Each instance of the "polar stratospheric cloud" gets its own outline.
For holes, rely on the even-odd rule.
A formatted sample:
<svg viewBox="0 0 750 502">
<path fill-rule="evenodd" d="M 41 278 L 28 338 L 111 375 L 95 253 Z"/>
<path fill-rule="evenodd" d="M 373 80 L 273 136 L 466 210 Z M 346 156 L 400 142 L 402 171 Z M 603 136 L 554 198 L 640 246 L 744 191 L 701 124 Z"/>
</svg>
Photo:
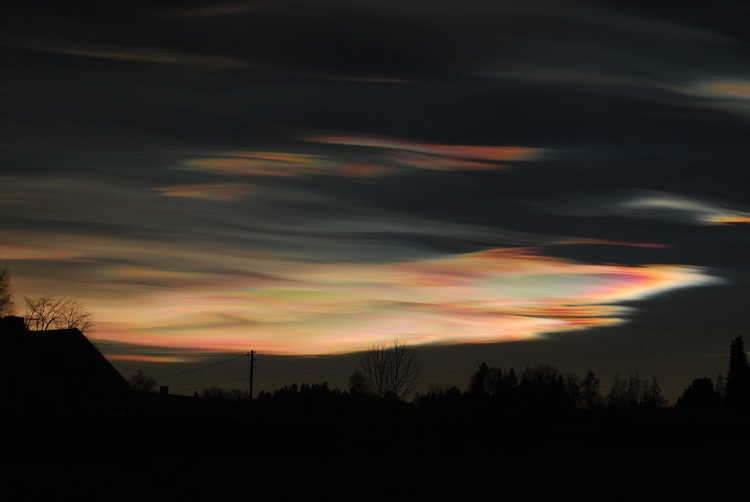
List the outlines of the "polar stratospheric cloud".
<svg viewBox="0 0 750 502">
<path fill-rule="evenodd" d="M 118 241 L 57 237 L 53 240 L 69 251 L 56 254 L 42 246 L 15 253 L 27 260 L 68 260 L 72 263 L 107 259 L 117 262 L 121 254 L 145 262 L 140 265 L 99 265 L 93 287 L 77 292 L 101 320 L 94 336 L 99 339 L 143 346 L 171 347 L 176 350 L 241 351 L 251 346 L 264 353 L 291 354 L 332 354 L 356 351 L 397 338 L 411 344 L 481 343 L 531 339 L 550 333 L 616 325 L 626 320 L 631 310 L 624 303 L 679 288 L 708 284 L 716 280 L 698 267 L 667 265 L 622 266 L 590 264 L 546 256 L 534 248 L 499 248 L 420 259 L 363 263 L 308 263 L 256 253 L 226 252 L 224 256 L 166 244 L 158 247 L 133 242 L 130 248 Z M 202 273 L 198 271 L 215 259 L 244 273 Z M 30 289 L 61 288 L 35 279 L 24 285 Z M 172 256 L 167 262 L 144 264 L 155 256 Z M 143 361 L 165 362 L 173 359 L 143 355 Z M 113 354 L 116 359 L 133 360 L 137 356 Z M 627 247 L 629 243 L 592 242 Z M 578 243 L 561 241 L 557 245 Z"/>
<path fill-rule="evenodd" d="M 726 371 L 716 354 L 746 328 L 750 245 L 747 145 L 750 126 L 749 33 L 744 2 L 725 1 L 707 8 L 665 8 L 657 2 L 359 0 L 192 1 L 186 8 L 157 0 L 136 6 L 120 2 L 99 10 L 17 2 L 0 16 L 0 53 L 5 63 L 0 92 L 0 268 L 8 267 L 16 314 L 25 314 L 25 297 L 56 295 L 78 301 L 91 311 L 96 326 L 87 334 L 126 376 L 143 367 L 157 375 L 248 351 L 293 356 L 350 354 L 397 339 L 417 348 L 431 383 L 463 386 L 479 362 L 500 366 L 548 363 L 579 374 L 592 367 L 606 379 L 627 370 L 670 377 L 673 391 L 695 377 Z M 320 366 L 309 374 L 286 373 L 264 383 L 266 390 L 301 379 L 345 385 L 356 357 L 268 358 Z M 235 386 L 232 375 L 217 367 L 216 384 Z M 195 378 L 196 390 L 209 381 Z"/>
</svg>

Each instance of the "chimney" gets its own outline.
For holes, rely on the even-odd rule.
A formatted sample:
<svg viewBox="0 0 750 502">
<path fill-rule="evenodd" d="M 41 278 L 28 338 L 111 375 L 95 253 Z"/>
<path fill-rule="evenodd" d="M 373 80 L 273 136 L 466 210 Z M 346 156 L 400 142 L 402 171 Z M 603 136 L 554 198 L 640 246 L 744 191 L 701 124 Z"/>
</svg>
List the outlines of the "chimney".
<svg viewBox="0 0 750 502">
<path fill-rule="evenodd" d="M 160 396 L 167 396 L 168 394 L 168 386 L 164 385 L 163 385 L 159 387 L 159 392 Z"/>
<path fill-rule="evenodd" d="M 0 332 L 12 334 L 21 334 L 27 331 L 26 330 L 24 321 L 25 321 L 23 317 L 13 316 L 8 316 L 0 318 Z"/>
</svg>

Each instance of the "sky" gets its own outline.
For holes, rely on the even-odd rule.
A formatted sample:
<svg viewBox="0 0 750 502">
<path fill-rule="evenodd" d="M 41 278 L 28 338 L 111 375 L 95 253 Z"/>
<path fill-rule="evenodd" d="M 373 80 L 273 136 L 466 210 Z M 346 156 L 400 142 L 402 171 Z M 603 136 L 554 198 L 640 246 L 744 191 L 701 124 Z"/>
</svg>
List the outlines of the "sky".
<svg viewBox="0 0 750 502">
<path fill-rule="evenodd" d="M 256 0 L 244 2 L 11 2 L 0 16 L 0 101 L 0 260 L 10 268 L 18 314 L 23 312 L 23 298 L 49 294 L 76 299 L 89 308 L 97 323 L 89 336 L 124 375 L 141 368 L 184 394 L 211 383 L 242 387 L 248 363 L 240 359 L 202 372 L 189 370 L 253 350 L 259 352 L 258 387 L 268 388 L 303 380 L 345 385 L 359 351 L 398 340 L 416 349 L 423 371 L 422 387 L 464 385 L 479 362 L 501 367 L 552 363 L 565 371 L 655 375 L 671 397 L 694 378 L 725 371 L 729 340 L 746 329 L 750 204 L 747 189 L 747 137 L 750 121 L 750 38 L 742 22 L 750 11 L 741 1 L 679 2 L 489 1 Z"/>
</svg>

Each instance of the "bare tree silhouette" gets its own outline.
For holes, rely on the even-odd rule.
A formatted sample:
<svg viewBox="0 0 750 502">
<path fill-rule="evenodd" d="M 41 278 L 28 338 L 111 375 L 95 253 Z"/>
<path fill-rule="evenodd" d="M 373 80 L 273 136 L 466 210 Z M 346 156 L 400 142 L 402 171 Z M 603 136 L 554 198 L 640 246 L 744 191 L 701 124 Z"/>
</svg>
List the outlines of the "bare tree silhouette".
<svg viewBox="0 0 750 502">
<path fill-rule="evenodd" d="M 413 350 L 395 340 L 392 346 L 375 346 L 360 356 L 360 371 L 365 378 L 369 389 L 376 395 L 383 397 L 390 395 L 402 399 L 413 391 L 416 387 L 419 375 L 419 368 L 416 356 Z"/>
<path fill-rule="evenodd" d="M 130 376 L 129 382 L 132 390 L 138 392 L 153 392 L 156 387 L 157 383 L 155 379 L 145 374 L 142 370 L 139 370 Z"/>
<path fill-rule="evenodd" d="M 66 329 L 77 329 L 83 333 L 88 332 L 94 325 L 91 314 L 87 311 L 83 305 L 76 301 L 52 296 L 43 296 L 35 298 L 25 297 L 27 309 L 25 317 L 27 328 L 31 330 Z"/>
<path fill-rule="evenodd" d="M 4 316 L 13 312 L 13 305 L 10 286 L 10 274 L 7 266 L 3 266 L 0 270 L 0 316 Z"/>
</svg>

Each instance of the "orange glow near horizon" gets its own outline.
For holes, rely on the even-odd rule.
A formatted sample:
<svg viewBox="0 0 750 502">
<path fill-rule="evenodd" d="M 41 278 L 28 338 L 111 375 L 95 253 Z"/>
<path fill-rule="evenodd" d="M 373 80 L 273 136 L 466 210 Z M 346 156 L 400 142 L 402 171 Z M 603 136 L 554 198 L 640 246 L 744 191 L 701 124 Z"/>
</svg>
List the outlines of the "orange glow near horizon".
<svg viewBox="0 0 750 502">
<path fill-rule="evenodd" d="M 188 362 L 191 360 L 186 358 L 173 356 L 155 356 L 135 354 L 110 354 L 106 353 L 104 354 L 107 359 L 119 361 L 141 362 L 156 363 L 181 363 Z"/>
</svg>

